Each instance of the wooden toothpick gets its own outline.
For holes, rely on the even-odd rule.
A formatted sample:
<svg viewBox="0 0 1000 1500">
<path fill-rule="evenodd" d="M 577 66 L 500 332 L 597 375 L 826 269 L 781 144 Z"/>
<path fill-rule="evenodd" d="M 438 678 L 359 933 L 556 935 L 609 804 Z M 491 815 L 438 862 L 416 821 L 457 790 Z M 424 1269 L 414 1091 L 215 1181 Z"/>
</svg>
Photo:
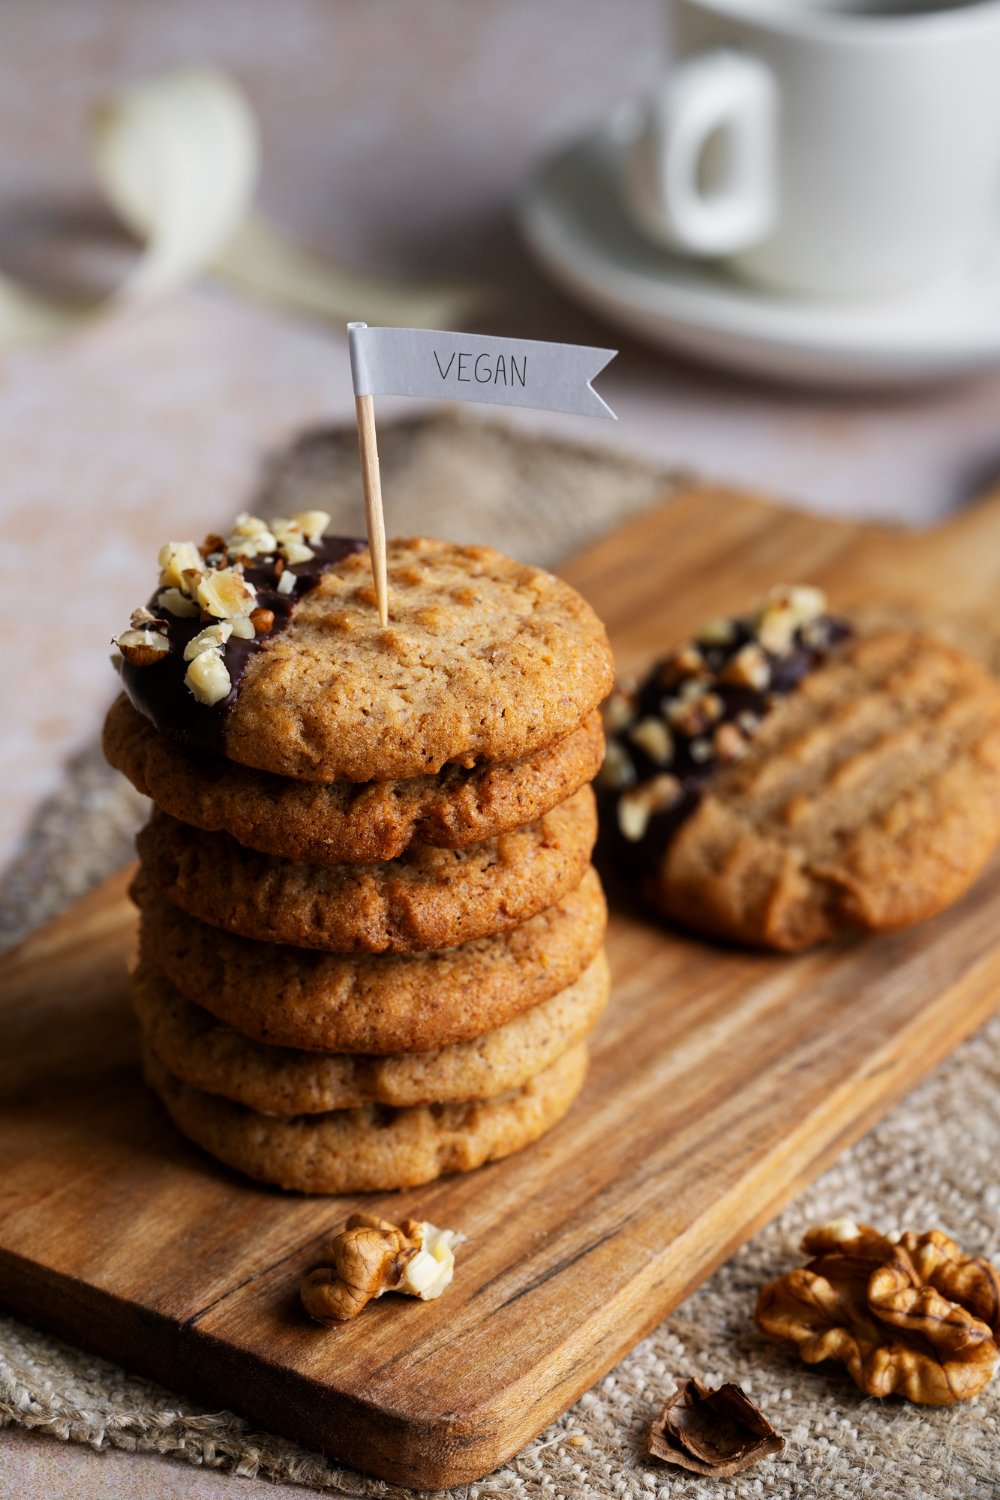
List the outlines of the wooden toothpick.
<svg viewBox="0 0 1000 1500">
<path fill-rule="evenodd" d="M 363 487 L 365 503 L 367 535 L 370 551 L 373 580 L 380 623 L 384 627 L 388 622 L 388 596 L 385 534 L 373 399 L 371 394 L 355 396 Z"/>
</svg>

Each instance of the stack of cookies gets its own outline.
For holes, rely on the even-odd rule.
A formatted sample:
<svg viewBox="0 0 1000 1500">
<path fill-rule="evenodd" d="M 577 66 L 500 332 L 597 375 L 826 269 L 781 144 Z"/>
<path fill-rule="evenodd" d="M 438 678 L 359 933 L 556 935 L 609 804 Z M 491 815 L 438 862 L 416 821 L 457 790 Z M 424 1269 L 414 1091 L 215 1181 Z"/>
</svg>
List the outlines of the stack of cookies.
<svg viewBox="0 0 1000 1500">
<path fill-rule="evenodd" d="M 591 781 L 604 755 L 598 705 L 613 684 L 605 630 L 585 602 L 561 580 L 488 549 L 422 540 L 389 543 L 390 625 L 379 627 L 365 545 L 324 536 L 328 517 L 313 511 L 288 520 L 240 516 L 230 537 L 164 547 L 159 587 L 118 640 L 125 692 L 109 711 L 104 740 L 107 756 L 156 806 L 138 841 L 142 867 L 132 890 L 141 914 L 140 951 L 132 982 L 147 1079 L 182 1132 L 222 1161 L 256 1178 L 306 1192 L 385 1190 L 476 1167 L 532 1142 L 567 1111 L 584 1080 L 587 1037 L 606 1003 L 605 906 L 590 858 L 597 828 Z"/>
</svg>

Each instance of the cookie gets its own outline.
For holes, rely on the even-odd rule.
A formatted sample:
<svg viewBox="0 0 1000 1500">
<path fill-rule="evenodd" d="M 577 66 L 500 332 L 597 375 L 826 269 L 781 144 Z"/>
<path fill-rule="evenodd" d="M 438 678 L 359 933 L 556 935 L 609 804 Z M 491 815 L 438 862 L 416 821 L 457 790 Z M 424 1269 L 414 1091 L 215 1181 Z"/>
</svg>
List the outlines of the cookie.
<svg viewBox="0 0 1000 1500">
<path fill-rule="evenodd" d="M 340 955 L 255 941 L 206 926 L 181 911 L 140 874 L 131 890 L 141 910 L 140 941 L 142 955 L 161 969 L 184 996 L 245 1035 L 270 1044 L 301 1049 L 382 1054 L 431 1050 L 461 1042 L 503 1025 L 574 983 L 597 955 L 603 940 L 608 915 L 596 871 L 589 869 L 580 885 L 551 907 L 512 929 L 450 949 L 407 955 Z"/>
<path fill-rule="evenodd" d="M 600 768 L 604 747 L 600 717 L 596 712 L 563 740 L 513 763 L 481 762 L 469 771 L 452 765 L 436 775 L 389 781 L 319 783 L 299 781 L 244 767 L 207 752 L 191 751 L 160 732 L 121 695 L 114 703 L 105 722 L 103 741 L 106 758 L 165 813 L 203 830 L 228 832 L 241 844 L 267 854 L 310 863 L 368 863 L 396 859 L 414 842 L 452 848 L 480 842 L 541 817 L 592 779 Z"/>
<path fill-rule="evenodd" d="M 189 1002 L 151 964 L 139 963 L 131 978 L 132 999 L 146 1045 L 175 1077 L 204 1093 L 217 1094 L 262 1113 L 286 1116 L 326 1112 L 374 1103 L 402 1107 L 422 1104 L 487 1099 L 518 1088 L 552 1064 L 593 1029 L 609 997 L 609 970 L 602 951 L 574 984 L 492 1032 L 435 1051 L 375 1057 L 312 1052 L 262 1045 L 219 1023 L 210 1014 Z"/>
<path fill-rule="evenodd" d="M 306 517 L 295 539 L 274 522 L 274 534 L 253 518 L 242 518 L 238 528 L 263 527 L 254 537 L 210 538 L 200 554 L 189 544 L 170 544 L 161 555 L 161 587 L 118 640 L 125 658 L 121 680 L 133 703 L 161 730 L 255 768 L 286 777 L 327 782 L 402 779 L 435 774 L 448 763 L 471 769 L 480 759 L 511 763 L 571 735 L 611 689 L 614 670 L 606 633 L 593 611 L 571 587 L 547 572 L 512 560 L 492 549 L 421 539 L 388 542 L 389 626 L 378 623 L 367 550 L 346 539 L 314 540 Z M 207 638 L 200 616 L 206 609 L 221 622 Z"/>
<path fill-rule="evenodd" d="M 514 926 L 552 905 L 582 881 L 596 836 L 596 813 L 592 789 L 585 787 L 536 822 L 458 851 L 414 845 L 399 859 L 380 865 L 305 865 L 246 850 L 226 834 L 201 832 L 158 812 L 140 833 L 136 841 L 147 876 L 177 905 L 202 921 L 249 937 L 340 952 L 406 952 L 454 946 Z"/>
<path fill-rule="evenodd" d="M 704 782 L 699 797 L 679 823 L 649 821 L 633 846 L 646 898 L 664 914 L 700 931 L 784 951 L 800 949 L 844 931 L 883 931 L 905 926 L 936 913 L 960 897 L 984 866 L 1000 838 L 1000 687 L 980 666 L 954 648 L 913 630 L 887 628 L 844 640 L 787 695 L 771 703 L 738 758 L 717 768 Z"/>
<path fill-rule="evenodd" d="M 511 1154 L 537 1139 L 566 1113 L 583 1084 L 587 1063 L 587 1047 L 580 1043 L 519 1089 L 482 1102 L 414 1106 L 402 1109 L 374 1105 L 288 1119 L 257 1113 L 219 1097 L 200 1092 L 177 1079 L 146 1049 L 143 1060 L 146 1081 L 162 1101 L 178 1130 L 213 1156 L 250 1177 L 304 1193 L 336 1194 L 389 1190 L 426 1183 L 441 1175 L 468 1170 Z"/>
</svg>

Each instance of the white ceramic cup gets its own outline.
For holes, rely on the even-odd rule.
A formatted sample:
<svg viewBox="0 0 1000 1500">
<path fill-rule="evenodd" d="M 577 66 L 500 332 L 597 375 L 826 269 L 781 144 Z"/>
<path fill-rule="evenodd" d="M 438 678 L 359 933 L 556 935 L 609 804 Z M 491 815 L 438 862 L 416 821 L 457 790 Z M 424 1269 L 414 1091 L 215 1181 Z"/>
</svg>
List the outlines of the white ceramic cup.
<svg viewBox="0 0 1000 1500">
<path fill-rule="evenodd" d="M 685 254 L 721 258 L 751 278 L 789 291 L 840 294 L 885 292 L 919 285 L 957 268 L 991 233 L 1000 234 L 1000 0 L 781 0 L 673 0 L 674 62 L 665 81 L 633 116 L 623 160 L 623 191 L 630 211 L 647 235 Z"/>
</svg>

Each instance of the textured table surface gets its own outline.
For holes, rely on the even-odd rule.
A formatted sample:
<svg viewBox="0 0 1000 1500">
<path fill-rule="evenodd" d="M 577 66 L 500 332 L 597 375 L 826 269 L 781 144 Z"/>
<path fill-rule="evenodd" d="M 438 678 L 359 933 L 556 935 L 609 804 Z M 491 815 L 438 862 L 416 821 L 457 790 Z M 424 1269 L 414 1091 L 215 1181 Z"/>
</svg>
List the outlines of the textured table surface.
<svg viewBox="0 0 1000 1500">
<path fill-rule="evenodd" d="M 7 147 L 0 169 L 0 254 L 22 264 L 40 224 L 62 234 L 90 219 L 103 223 L 89 177 L 81 123 L 87 107 L 110 85 L 172 63 L 209 60 L 234 68 L 258 108 L 264 135 L 263 204 L 284 226 L 333 255 L 390 272 L 456 272 L 490 281 L 498 293 L 491 329 L 621 346 L 601 388 L 621 418 L 615 428 L 525 413 L 511 420 L 762 488 L 820 508 L 920 522 L 966 499 L 1000 475 L 999 378 L 906 396 L 830 398 L 752 385 L 687 367 L 618 337 L 549 290 L 531 268 L 510 226 L 510 197 L 535 154 L 572 136 L 659 72 L 664 52 L 658 0 L 546 0 L 423 1 L 282 0 L 173 0 L 168 7 L 151 0 L 13 0 L 0 11 L 0 130 Z M 112 689 L 105 647 L 130 607 L 148 591 L 153 555 L 166 530 L 181 536 L 225 519 L 251 492 L 261 459 L 303 427 L 346 417 L 352 407 L 345 350 L 338 332 L 295 322 L 208 285 L 133 322 L 106 325 L 71 346 L 5 358 L 0 386 L 0 501 L 8 539 L 0 557 L 9 706 L 4 727 L 0 859 L 13 852 L 39 801 L 59 785 L 66 757 L 92 740 Z M 220 1475 L 193 1476 L 152 1456 L 112 1457 L 9 1432 L 0 1436 L 0 1494 L 250 1495 L 264 1486 Z M 455 515 L 454 534 L 477 535 L 476 514 Z"/>
</svg>

